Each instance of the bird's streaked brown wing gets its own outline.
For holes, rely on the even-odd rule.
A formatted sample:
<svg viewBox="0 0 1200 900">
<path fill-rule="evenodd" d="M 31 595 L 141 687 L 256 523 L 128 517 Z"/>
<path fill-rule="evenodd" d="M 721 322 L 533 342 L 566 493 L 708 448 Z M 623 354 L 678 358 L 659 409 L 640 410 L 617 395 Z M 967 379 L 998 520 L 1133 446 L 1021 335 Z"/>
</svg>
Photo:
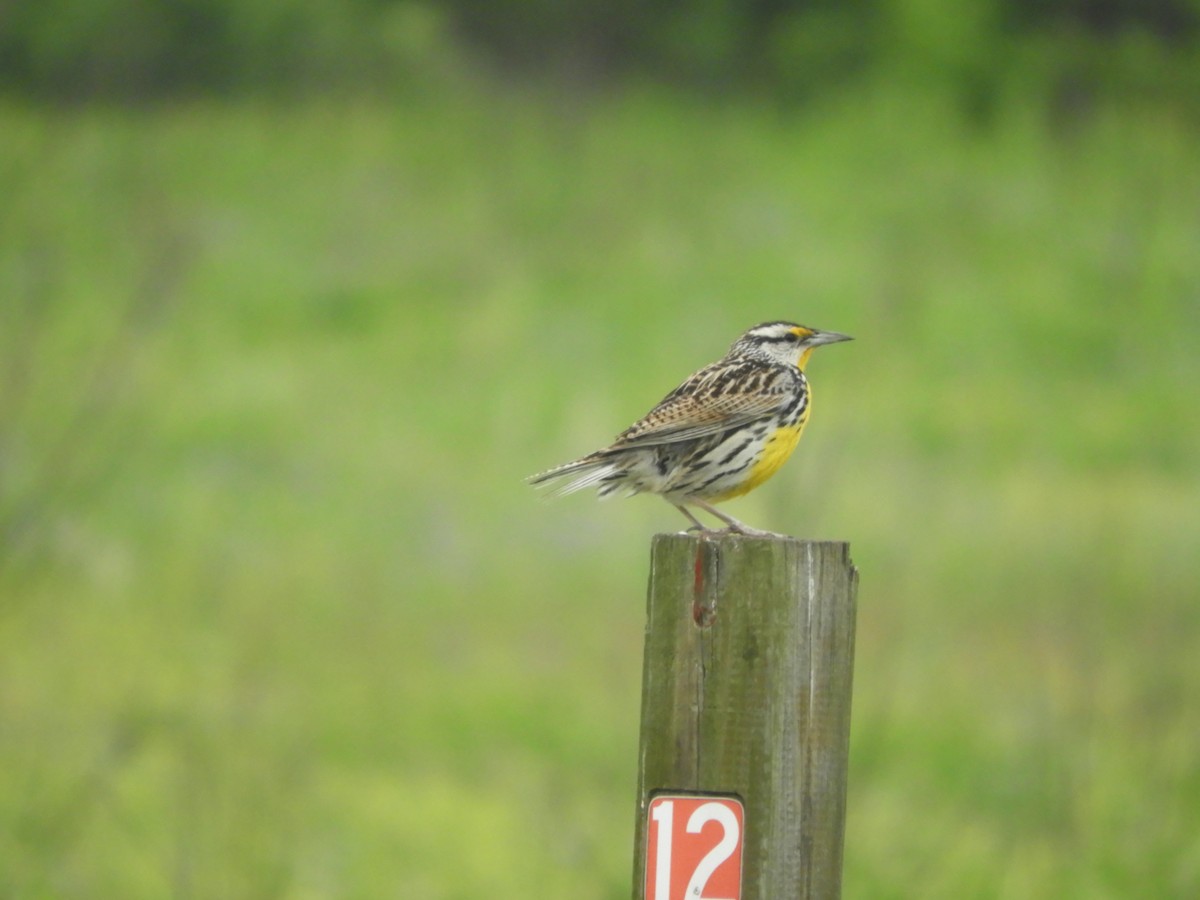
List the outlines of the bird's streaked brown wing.
<svg viewBox="0 0 1200 900">
<path fill-rule="evenodd" d="M 644 417 L 617 436 L 611 450 L 651 446 L 697 439 L 729 430 L 768 416 L 785 404 L 795 388 L 794 376 L 784 368 L 768 366 L 753 361 L 723 362 L 702 369 L 670 393 Z"/>
</svg>

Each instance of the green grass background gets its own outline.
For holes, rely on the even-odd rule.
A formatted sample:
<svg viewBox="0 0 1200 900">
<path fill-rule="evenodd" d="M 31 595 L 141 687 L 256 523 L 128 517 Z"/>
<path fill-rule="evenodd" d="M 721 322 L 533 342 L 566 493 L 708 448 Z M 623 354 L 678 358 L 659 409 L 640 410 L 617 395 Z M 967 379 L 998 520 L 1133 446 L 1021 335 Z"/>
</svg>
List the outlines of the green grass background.
<svg viewBox="0 0 1200 900">
<path fill-rule="evenodd" d="M 846 898 L 1180 898 L 1200 896 L 1200 352 L 1200 124 L 1176 108 L 1109 102 L 1067 121 L 1015 99 L 974 125 L 937 93 L 875 86 L 794 110 L 635 88 L 583 99 L 510 90 L 371 101 L 193 102 L 145 109 L 0 107 L 0 894 L 5 897 L 617 898 L 629 895 L 644 595 L 650 535 L 686 524 L 660 500 L 541 502 L 522 477 L 601 445 L 753 323 L 781 317 L 856 335 L 811 362 L 817 409 L 799 453 L 766 488 L 728 507 L 754 524 L 802 536 L 850 540 L 861 579 L 845 880 Z"/>
</svg>

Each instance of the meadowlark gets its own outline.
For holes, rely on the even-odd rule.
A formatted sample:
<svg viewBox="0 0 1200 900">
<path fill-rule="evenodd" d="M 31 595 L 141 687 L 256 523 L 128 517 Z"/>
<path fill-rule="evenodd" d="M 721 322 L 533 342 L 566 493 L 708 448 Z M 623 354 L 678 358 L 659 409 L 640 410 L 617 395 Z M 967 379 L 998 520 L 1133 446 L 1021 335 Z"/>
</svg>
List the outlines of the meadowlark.
<svg viewBox="0 0 1200 900">
<path fill-rule="evenodd" d="M 811 391 L 804 369 L 815 347 L 852 339 L 847 335 L 784 322 L 769 322 L 753 327 L 736 340 L 724 358 L 697 371 L 667 395 L 648 414 L 618 435 L 612 445 L 529 478 L 533 485 L 552 484 L 554 496 L 596 486 L 601 497 L 619 494 L 654 493 L 662 496 L 692 522 L 688 530 L 711 531 L 687 507 L 701 509 L 726 523 L 728 531 L 751 535 L 773 534 L 750 527 L 712 505 L 750 492 L 771 477 L 794 451 L 811 413 Z"/>
</svg>

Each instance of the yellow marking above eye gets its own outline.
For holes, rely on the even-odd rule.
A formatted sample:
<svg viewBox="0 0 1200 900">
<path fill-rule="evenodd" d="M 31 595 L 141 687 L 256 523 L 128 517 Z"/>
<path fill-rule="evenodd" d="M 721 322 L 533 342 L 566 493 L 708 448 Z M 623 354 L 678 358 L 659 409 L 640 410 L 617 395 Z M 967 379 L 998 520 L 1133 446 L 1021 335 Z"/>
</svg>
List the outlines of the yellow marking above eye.
<svg viewBox="0 0 1200 900">
<path fill-rule="evenodd" d="M 791 333 L 802 339 L 812 336 L 814 334 L 813 330 L 800 326 L 790 329 L 790 333 Z"/>
</svg>

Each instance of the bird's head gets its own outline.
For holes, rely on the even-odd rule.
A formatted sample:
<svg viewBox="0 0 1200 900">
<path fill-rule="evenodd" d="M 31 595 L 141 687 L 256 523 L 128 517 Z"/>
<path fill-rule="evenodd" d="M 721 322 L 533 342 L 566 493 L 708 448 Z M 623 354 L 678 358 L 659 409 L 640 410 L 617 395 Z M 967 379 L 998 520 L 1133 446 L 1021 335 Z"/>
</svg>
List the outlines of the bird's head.
<svg viewBox="0 0 1200 900">
<path fill-rule="evenodd" d="M 852 339 L 849 335 L 828 331 L 823 331 L 789 322 L 778 321 L 758 325 L 745 332 L 731 347 L 731 355 L 751 356 L 787 365 L 794 365 L 803 370 L 813 350 L 818 346 Z"/>
</svg>

